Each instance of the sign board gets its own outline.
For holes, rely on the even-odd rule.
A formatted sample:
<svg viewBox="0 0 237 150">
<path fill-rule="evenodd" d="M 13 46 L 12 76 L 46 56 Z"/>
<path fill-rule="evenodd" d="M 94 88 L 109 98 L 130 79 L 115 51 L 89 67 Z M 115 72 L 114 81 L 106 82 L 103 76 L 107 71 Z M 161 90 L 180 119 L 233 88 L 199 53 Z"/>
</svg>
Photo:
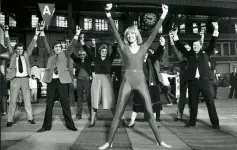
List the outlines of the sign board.
<svg viewBox="0 0 237 150">
<path fill-rule="evenodd" d="M 54 13 L 55 9 L 55 4 L 43 3 L 38 3 L 41 13 L 42 17 L 45 22 L 46 27 L 47 26 L 49 25 Z"/>
</svg>

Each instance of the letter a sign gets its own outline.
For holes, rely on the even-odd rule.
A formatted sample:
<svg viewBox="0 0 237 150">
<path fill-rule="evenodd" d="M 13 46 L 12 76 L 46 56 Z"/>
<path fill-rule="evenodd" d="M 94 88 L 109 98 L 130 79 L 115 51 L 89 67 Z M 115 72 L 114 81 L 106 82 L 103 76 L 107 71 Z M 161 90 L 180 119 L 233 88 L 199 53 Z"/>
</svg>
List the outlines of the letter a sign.
<svg viewBox="0 0 237 150">
<path fill-rule="evenodd" d="M 42 17 L 45 22 L 45 25 L 49 25 L 54 13 L 55 9 L 54 6 L 55 8 L 55 4 L 43 3 L 38 3 L 41 13 Z"/>
</svg>

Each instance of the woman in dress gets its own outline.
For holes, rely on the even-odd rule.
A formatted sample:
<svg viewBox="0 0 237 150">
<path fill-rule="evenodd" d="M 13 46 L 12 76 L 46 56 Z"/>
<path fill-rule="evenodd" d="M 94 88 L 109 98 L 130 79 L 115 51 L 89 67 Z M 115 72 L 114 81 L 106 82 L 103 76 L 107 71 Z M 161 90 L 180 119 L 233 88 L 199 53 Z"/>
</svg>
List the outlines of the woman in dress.
<svg viewBox="0 0 237 150">
<path fill-rule="evenodd" d="M 145 76 L 143 70 L 143 64 L 145 55 L 151 45 L 157 34 L 159 29 L 161 26 L 164 19 L 168 12 L 168 8 L 166 5 L 162 5 L 163 14 L 161 16 L 159 20 L 156 24 L 151 34 L 146 42 L 142 44 L 142 39 L 139 30 L 134 26 L 127 28 L 124 34 L 124 41 L 121 39 L 114 22 L 111 16 L 110 9 L 112 8 L 112 4 L 107 4 L 105 10 L 106 8 L 106 14 L 109 22 L 111 26 L 117 42 L 120 47 L 121 51 L 120 52 L 123 58 L 125 70 L 125 74 L 122 83 L 120 87 L 119 95 L 116 108 L 116 112 L 113 119 L 108 140 L 109 141 L 102 146 L 98 149 L 105 149 L 112 146 L 112 142 L 115 134 L 118 128 L 120 120 L 122 116 L 132 90 L 137 90 L 143 98 L 145 106 L 147 113 L 148 121 L 155 135 L 157 142 L 157 144 L 166 147 L 171 147 L 171 146 L 163 142 L 158 131 L 157 125 L 153 115 L 151 101 L 148 88 L 146 82 Z"/>
<path fill-rule="evenodd" d="M 92 109 L 91 122 L 89 126 L 87 127 L 92 128 L 95 124 L 95 118 L 99 105 L 102 99 L 103 109 L 111 109 L 111 110 L 114 115 L 114 108 L 113 110 L 115 103 L 114 98 L 114 94 L 113 90 L 112 81 L 110 76 L 111 72 L 112 63 L 116 55 L 117 51 L 117 44 L 115 43 L 112 48 L 112 53 L 110 50 L 108 46 L 109 45 L 103 44 L 100 46 L 98 51 L 99 51 L 98 55 L 94 56 L 92 52 L 96 52 L 96 44 L 94 39 L 92 39 L 92 46 L 90 51 L 90 49 L 85 47 L 85 50 L 90 57 L 94 60 L 95 64 L 95 76 L 93 77 L 91 89 L 91 101 Z"/>
</svg>

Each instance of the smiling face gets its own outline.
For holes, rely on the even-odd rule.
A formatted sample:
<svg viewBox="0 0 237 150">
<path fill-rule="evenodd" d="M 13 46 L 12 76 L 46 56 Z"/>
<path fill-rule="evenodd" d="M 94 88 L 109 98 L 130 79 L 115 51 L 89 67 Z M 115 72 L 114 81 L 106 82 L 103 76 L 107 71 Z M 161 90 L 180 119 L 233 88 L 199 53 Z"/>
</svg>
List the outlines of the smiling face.
<svg viewBox="0 0 237 150">
<path fill-rule="evenodd" d="M 84 60 L 86 56 L 86 52 L 82 49 L 78 51 L 80 52 L 77 54 L 79 54 L 79 58 L 83 60 Z"/>
<path fill-rule="evenodd" d="M 197 53 L 201 50 L 201 46 L 200 41 L 197 41 L 193 42 L 193 50 L 196 54 Z"/>
<path fill-rule="evenodd" d="M 101 55 L 101 57 L 106 57 L 108 52 L 107 49 L 101 49 L 100 53 Z"/>
<path fill-rule="evenodd" d="M 62 45 L 60 44 L 55 44 L 53 48 L 53 49 L 56 55 L 57 54 L 58 54 L 62 52 Z"/>
<path fill-rule="evenodd" d="M 24 51 L 23 48 L 23 46 L 17 46 L 15 51 L 17 51 L 15 52 L 19 55 L 22 55 Z"/>
<path fill-rule="evenodd" d="M 137 33 L 129 32 L 128 32 L 126 36 L 128 41 L 130 44 L 136 42 L 137 41 L 136 34 Z"/>
</svg>

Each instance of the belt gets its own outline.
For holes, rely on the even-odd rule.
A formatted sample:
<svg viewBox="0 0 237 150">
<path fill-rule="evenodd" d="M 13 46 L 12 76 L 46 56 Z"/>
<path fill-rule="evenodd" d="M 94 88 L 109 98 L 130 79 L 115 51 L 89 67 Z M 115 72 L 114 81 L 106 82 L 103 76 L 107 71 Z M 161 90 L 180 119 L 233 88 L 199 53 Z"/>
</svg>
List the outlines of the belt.
<svg viewBox="0 0 237 150">
<path fill-rule="evenodd" d="M 14 78 L 29 78 L 29 74 L 28 76 L 18 77 L 17 76 Z"/>
</svg>

